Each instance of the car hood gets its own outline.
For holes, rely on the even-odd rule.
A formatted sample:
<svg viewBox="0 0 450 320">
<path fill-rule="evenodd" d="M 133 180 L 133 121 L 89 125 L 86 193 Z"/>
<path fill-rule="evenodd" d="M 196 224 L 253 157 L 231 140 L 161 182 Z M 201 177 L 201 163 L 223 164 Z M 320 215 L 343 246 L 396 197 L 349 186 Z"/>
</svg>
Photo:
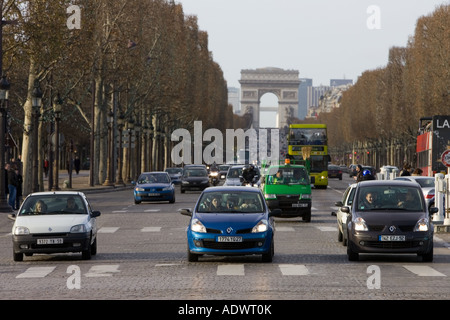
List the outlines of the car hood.
<svg viewBox="0 0 450 320">
<path fill-rule="evenodd" d="M 229 227 L 233 228 L 235 230 L 246 228 L 251 228 L 255 226 L 258 222 L 266 216 L 265 214 L 261 213 L 222 213 L 218 214 L 212 213 L 197 213 L 196 218 L 200 220 L 204 225 L 205 227 L 215 229 L 225 229 Z"/>
<path fill-rule="evenodd" d="M 60 215 L 46 215 L 24 216 L 18 216 L 13 227 L 13 231 L 15 226 L 20 226 L 27 227 L 31 234 L 41 233 L 64 232 L 69 232 L 72 226 L 80 224 L 85 224 L 88 220 L 88 215 L 84 214 L 62 214 Z"/>
<path fill-rule="evenodd" d="M 135 187 L 146 188 L 164 188 L 170 186 L 170 183 L 141 183 L 143 184 L 139 184 Z"/>
<path fill-rule="evenodd" d="M 388 211 L 373 211 L 357 215 L 365 220 L 367 225 L 415 225 L 419 219 L 426 217 L 426 213 L 422 212 Z"/>
</svg>

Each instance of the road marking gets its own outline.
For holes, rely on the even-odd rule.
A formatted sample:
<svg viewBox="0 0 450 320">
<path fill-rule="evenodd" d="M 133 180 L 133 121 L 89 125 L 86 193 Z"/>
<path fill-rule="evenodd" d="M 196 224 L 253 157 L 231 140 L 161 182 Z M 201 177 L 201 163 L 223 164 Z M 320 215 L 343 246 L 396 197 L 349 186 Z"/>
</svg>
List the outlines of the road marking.
<svg viewBox="0 0 450 320">
<path fill-rule="evenodd" d="M 112 233 L 116 232 L 119 228 L 120 227 L 103 227 L 101 228 L 96 232 L 101 233 Z"/>
<path fill-rule="evenodd" d="M 296 230 L 292 227 L 276 227 L 275 229 L 276 231 L 285 232 L 291 232 Z"/>
<path fill-rule="evenodd" d="M 112 211 L 112 213 L 125 213 L 129 211 L 127 210 L 114 210 L 116 211 Z"/>
<path fill-rule="evenodd" d="M 300 276 L 307 275 L 309 274 L 309 270 L 307 269 L 305 265 L 285 264 L 280 264 L 279 267 L 282 274 L 286 276 Z"/>
<path fill-rule="evenodd" d="M 119 267 L 119 265 L 98 265 L 91 267 L 87 273 L 84 275 L 87 277 L 108 277 L 113 275 L 113 273 L 116 273 L 120 272 Z"/>
<path fill-rule="evenodd" d="M 148 209 L 144 210 L 144 212 L 159 212 L 162 210 L 160 209 Z"/>
<path fill-rule="evenodd" d="M 320 226 L 319 226 L 315 227 L 317 228 L 321 231 L 326 232 L 335 232 L 337 231 L 337 227 Z"/>
<path fill-rule="evenodd" d="M 29 267 L 25 272 L 20 274 L 15 277 L 17 278 L 42 278 L 46 276 L 52 272 L 56 267 Z"/>
<path fill-rule="evenodd" d="M 245 275 L 244 266 L 243 264 L 232 264 L 228 265 L 219 265 L 217 269 L 217 274 L 218 276 L 231 275 L 243 276 Z"/>
<path fill-rule="evenodd" d="M 434 236 L 434 240 L 439 243 L 440 243 L 445 247 L 448 249 L 450 249 L 450 244 L 446 242 L 442 239 L 437 236 Z"/>
<path fill-rule="evenodd" d="M 161 228 L 162 227 L 145 227 L 141 229 L 141 232 L 160 232 Z"/>
<path fill-rule="evenodd" d="M 403 267 L 419 276 L 436 277 L 444 277 L 447 276 L 443 274 L 428 266 L 410 266 L 404 265 Z"/>
</svg>

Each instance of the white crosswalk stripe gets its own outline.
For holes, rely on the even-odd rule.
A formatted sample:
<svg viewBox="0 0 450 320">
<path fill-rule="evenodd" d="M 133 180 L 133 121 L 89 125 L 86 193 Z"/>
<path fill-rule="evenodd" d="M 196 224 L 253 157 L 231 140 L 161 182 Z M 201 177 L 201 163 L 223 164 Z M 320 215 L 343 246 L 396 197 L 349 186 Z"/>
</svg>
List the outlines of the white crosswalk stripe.
<svg viewBox="0 0 450 320">
<path fill-rule="evenodd" d="M 431 267 L 427 266 L 404 265 L 403 267 L 413 273 L 419 276 L 424 277 L 445 277 L 446 275 L 439 272 Z"/>
<path fill-rule="evenodd" d="M 119 267 L 119 265 L 96 265 L 92 267 L 91 267 L 87 273 L 84 275 L 87 277 L 108 277 L 113 275 L 113 273 L 116 273 L 120 272 Z"/>
<path fill-rule="evenodd" d="M 97 232 L 100 233 L 114 233 L 120 228 L 118 227 L 104 227 L 100 228 Z"/>
<path fill-rule="evenodd" d="M 52 272 L 53 272 L 56 267 L 30 267 L 24 272 L 16 276 L 16 278 L 41 278 L 45 277 Z"/>
<path fill-rule="evenodd" d="M 230 275 L 237 276 L 241 276 L 245 275 L 245 273 L 244 264 L 232 264 L 228 265 L 219 265 L 217 269 L 217 275 L 220 276 L 225 276 Z"/>
<path fill-rule="evenodd" d="M 305 265 L 285 264 L 280 264 L 279 267 L 282 274 L 286 276 L 299 276 L 308 275 L 309 273 L 309 271 Z"/>
</svg>

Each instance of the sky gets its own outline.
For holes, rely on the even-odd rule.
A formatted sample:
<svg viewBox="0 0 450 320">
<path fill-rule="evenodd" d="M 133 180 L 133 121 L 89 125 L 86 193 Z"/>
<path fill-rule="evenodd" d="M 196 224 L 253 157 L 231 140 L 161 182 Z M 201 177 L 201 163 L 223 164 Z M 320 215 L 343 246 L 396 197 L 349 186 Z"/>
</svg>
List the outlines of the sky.
<svg viewBox="0 0 450 320">
<path fill-rule="evenodd" d="M 331 79 L 352 79 L 354 83 L 363 72 L 387 66 L 389 49 L 394 46 L 405 47 L 410 36 L 414 35 L 415 26 L 419 17 L 431 14 L 439 4 L 450 4 L 450 0 L 179 0 L 175 3 L 182 3 L 184 15 L 197 15 L 199 29 L 208 32 L 209 49 L 212 53 L 213 60 L 219 64 L 229 87 L 240 87 L 241 70 L 274 67 L 290 70 L 299 70 L 299 78 L 312 78 L 314 86 L 329 85 Z"/>
</svg>

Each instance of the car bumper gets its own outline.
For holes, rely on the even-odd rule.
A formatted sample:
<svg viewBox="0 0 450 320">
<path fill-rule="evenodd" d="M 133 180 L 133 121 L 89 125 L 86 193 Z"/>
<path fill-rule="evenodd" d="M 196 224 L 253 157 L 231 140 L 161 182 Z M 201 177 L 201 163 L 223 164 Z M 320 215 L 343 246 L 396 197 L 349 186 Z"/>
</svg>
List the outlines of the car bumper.
<svg viewBox="0 0 450 320">
<path fill-rule="evenodd" d="M 13 247 L 14 253 L 56 253 L 79 252 L 89 249 L 90 243 L 90 233 L 75 233 L 73 234 L 70 233 L 66 234 L 54 234 L 50 235 L 44 234 L 20 235 L 20 236 L 13 235 Z M 55 239 L 62 239 L 62 243 L 46 244 L 38 244 L 38 239 L 48 239 L 51 241 L 55 241 Z"/>
<path fill-rule="evenodd" d="M 188 231 L 188 246 L 191 253 L 199 254 L 220 255 L 224 256 L 227 255 L 243 255 L 262 254 L 270 251 L 273 237 L 273 232 L 269 231 L 265 232 L 250 234 L 238 234 L 232 236 L 237 236 L 242 237 L 242 242 L 218 242 L 218 236 L 224 236 L 221 234 L 199 233 Z"/>
<path fill-rule="evenodd" d="M 173 199 L 174 195 L 174 190 L 172 191 L 166 191 L 154 193 L 145 192 L 141 191 L 137 192 L 134 193 L 134 197 L 136 201 L 168 201 Z"/>
<path fill-rule="evenodd" d="M 377 232 L 358 232 L 360 233 L 349 235 L 352 246 L 353 252 L 364 253 L 412 253 L 423 254 L 429 252 L 433 244 L 433 233 L 411 233 L 397 234 L 405 236 L 405 241 L 380 241 L 381 234 Z"/>
<path fill-rule="evenodd" d="M 298 200 L 298 195 L 296 198 L 276 199 L 267 199 L 266 202 L 270 210 L 276 209 L 278 208 L 282 210 L 280 217 L 297 217 L 312 213 L 311 212 L 311 201 Z"/>
<path fill-rule="evenodd" d="M 202 191 L 208 187 L 209 187 L 209 183 L 207 184 L 195 184 L 197 185 L 189 184 L 181 184 L 181 189 L 187 191 Z"/>
</svg>

